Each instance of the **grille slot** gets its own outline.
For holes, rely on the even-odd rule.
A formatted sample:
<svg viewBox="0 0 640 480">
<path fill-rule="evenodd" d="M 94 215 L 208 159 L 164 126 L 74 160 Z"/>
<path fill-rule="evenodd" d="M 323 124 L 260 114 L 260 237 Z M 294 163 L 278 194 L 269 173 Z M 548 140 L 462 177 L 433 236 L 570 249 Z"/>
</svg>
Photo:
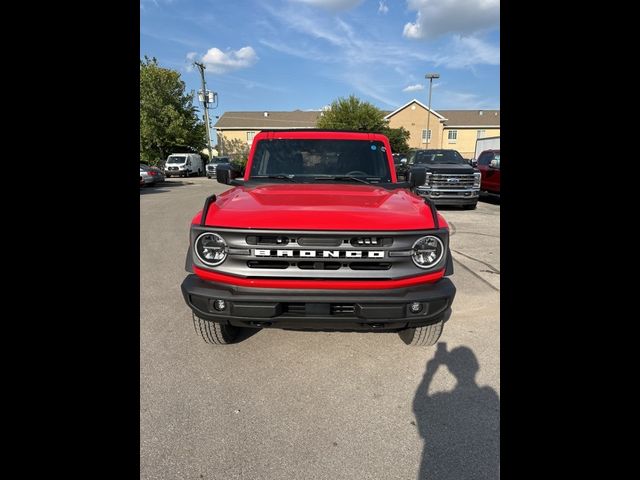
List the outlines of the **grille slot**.
<svg viewBox="0 0 640 480">
<path fill-rule="evenodd" d="M 276 269 L 285 269 L 289 267 L 289 262 L 285 261 L 267 260 L 251 260 L 247 262 L 248 268 L 253 268 Z"/>
<path fill-rule="evenodd" d="M 300 315 L 304 315 L 306 310 L 306 305 L 303 303 L 289 303 L 285 305 L 284 312 L 287 313 Z"/>
<path fill-rule="evenodd" d="M 391 267 L 391 263 L 387 262 L 353 262 L 349 265 L 352 270 L 389 270 Z"/>
<path fill-rule="evenodd" d="M 333 315 L 340 315 L 351 314 L 355 313 L 355 305 L 353 304 L 331 304 L 330 311 L 332 316 Z"/>
<path fill-rule="evenodd" d="M 312 237 L 298 237 L 297 243 L 302 246 L 339 246 L 342 244 L 342 240 L 340 238 Z"/>
<path fill-rule="evenodd" d="M 252 235 L 246 237 L 247 244 L 252 245 L 287 245 L 290 241 L 288 237 L 280 235 L 264 235 L 258 236 Z"/>
<path fill-rule="evenodd" d="M 303 269 L 328 270 L 338 270 L 342 264 L 339 262 L 321 262 L 305 261 L 303 262 L 298 262 L 298 268 Z"/>
</svg>

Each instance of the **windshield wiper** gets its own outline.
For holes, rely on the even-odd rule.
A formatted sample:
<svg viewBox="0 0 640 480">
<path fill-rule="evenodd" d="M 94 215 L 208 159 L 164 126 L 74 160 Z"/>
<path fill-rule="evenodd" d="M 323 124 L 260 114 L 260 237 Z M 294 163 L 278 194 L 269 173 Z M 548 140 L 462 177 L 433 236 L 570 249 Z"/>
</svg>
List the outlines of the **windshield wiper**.
<svg viewBox="0 0 640 480">
<path fill-rule="evenodd" d="M 314 181 L 321 180 L 350 180 L 360 182 L 366 184 L 371 185 L 371 183 L 361 178 L 350 176 L 344 175 L 332 176 L 328 175 L 326 176 L 322 176 L 314 177 Z M 379 177 L 375 178 L 379 180 Z"/>
<path fill-rule="evenodd" d="M 293 177 L 282 174 L 277 174 L 275 175 L 271 175 L 253 176 L 250 178 L 259 178 L 278 179 L 287 180 L 295 183 L 295 181 Z"/>
</svg>

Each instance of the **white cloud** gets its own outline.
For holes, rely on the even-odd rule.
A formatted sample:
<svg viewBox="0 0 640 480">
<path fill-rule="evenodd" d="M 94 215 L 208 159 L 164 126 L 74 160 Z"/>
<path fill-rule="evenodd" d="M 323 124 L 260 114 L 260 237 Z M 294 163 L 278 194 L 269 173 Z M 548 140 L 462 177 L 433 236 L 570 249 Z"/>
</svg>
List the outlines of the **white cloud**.
<svg viewBox="0 0 640 480">
<path fill-rule="evenodd" d="M 356 6 L 362 2 L 362 0 L 289 0 L 298 3 L 302 3 L 331 10 L 347 10 L 352 8 Z"/>
<path fill-rule="evenodd" d="M 455 33 L 463 35 L 469 35 L 484 29 L 499 25 L 500 5 L 500 0 L 407 0 L 407 9 L 417 11 L 416 21 L 405 24 L 403 34 L 406 38 L 421 39 L 432 39 L 448 33 Z"/>
<path fill-rule="evenodd" d="M 452 43 L 445 54 L 438 54 L 433 59 L 436 66 L 443 65 L 449 68 L 465 68 L 480 64 L 491 65 L 500 65 L 500 53 L 499 46 L 487 43 L 478 38 L 472 37 L 454 37 Z"/>
<path fill-rule="evenodd" d="M 420 84 L 413 84 L 415 85 L 410 85 L 406 87 L 401 91 L 405 92 L 411 92 L 423 90 L 425 88 L 424 85 Z"/>
<path fill-rule="evenodd" d="M 378 13 L 387 14 L 389 10 L 389 8 L 384 0 L 380 0 L 382 1 L 379 1 Z"/>
<path fill-rule="evenodd" d="M 209 49 L 205 55 L 201 59 L 206 66 L 209 72 L 219 74 L 238 69 L 250 67 L 257 62 L 258 58 L 253 48 L 248 46 L 235 50 L 224 52 L 215 47 Z M 187 59 L 193 61 L 196 55 L 192 51 L 187 55 Z"/>
<path fill-rule="evenodd" d="M 499 101 L 489 98 L 481 98 L 479 95 L 470 93 L 448 90 L 443 90 L 433 97 L 433 102 L 436 106 L 436 110 L 440 109 L 444 110 L 449 109 L 467 109 L 471 110 L 484 109 L 499 109 Z"/>
</svg>

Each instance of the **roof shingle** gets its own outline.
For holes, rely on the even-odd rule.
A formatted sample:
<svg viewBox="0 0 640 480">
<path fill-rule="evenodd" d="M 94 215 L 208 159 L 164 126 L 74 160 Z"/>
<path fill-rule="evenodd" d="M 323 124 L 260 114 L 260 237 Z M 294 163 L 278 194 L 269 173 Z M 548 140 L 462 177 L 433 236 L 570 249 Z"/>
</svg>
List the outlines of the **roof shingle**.
<svg viewBox="0 0 640 480">
<path fill-rule="evenodd" d="M 321 111 L 305 111 L 298 110 L 294 111 L 268 111 L 268 116 L 264 116 L 265 111 L 225 112 L 216 123 L 214 127 L 218 129 L 232 128 L 243 129 L 254 129 L 259 130 L 263 129 L 284 128 L 315 128 L 318 117 L 319 118 Z"/>
</svg>

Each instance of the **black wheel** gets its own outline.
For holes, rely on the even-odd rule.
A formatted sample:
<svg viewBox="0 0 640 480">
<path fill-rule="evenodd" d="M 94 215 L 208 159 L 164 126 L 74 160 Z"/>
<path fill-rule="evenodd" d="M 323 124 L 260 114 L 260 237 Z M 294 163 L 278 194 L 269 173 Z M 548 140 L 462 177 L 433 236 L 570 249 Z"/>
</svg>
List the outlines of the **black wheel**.
<svg viewBox="0 0 640 480">
<path fill-rule="evenodd" d="M 207 175 L 207 178 L 209 179 L 213 178 L 211 176 Z"/>
<path fill-rule="evenodd" d="M 477 202 L 469 205 L 463 205 L 463 209 L 466 210 L 472 210 L 476 209 L 477 205 Z"/>
<path fill-rule="evenodd" d="M 237 336 L 241 329 L 235 326 L 222 324 L 202 319 L 193 314 L 193 319 L 194 327 L 206 343 L 217 345 L 233 344 Z"/>
<path fill-rule="evenodd" d="M 405 344 L 413 346 L 432 346 L 437 342 L 441 335 L 444 323 L 444 319 L 442 319 L 436 323 L 426 326 L 411 328 L 400 331 L 399 335 Z"/>
<path fill-rule="evenodd" d="M 200 177 L 202 176 L 202 170 L 200 169 L 198 169 L 197 176 Z"/>
</svg>

